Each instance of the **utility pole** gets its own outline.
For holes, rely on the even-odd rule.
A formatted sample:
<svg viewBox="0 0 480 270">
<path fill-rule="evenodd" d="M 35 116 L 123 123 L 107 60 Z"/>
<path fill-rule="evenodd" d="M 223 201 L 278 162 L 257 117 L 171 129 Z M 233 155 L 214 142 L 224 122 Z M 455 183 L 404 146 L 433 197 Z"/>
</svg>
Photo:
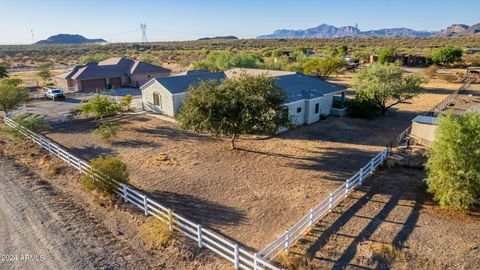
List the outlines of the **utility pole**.
<svg viewBox="0 0 480 270">
<path fill-rule="evenodd" d="M 148 41 L 146 32 L 147 28 L 147 25 L 145 23 L 141 23 L 140 26 L 142 34 L 142 42 L 146 42 Z"/>
</svg>

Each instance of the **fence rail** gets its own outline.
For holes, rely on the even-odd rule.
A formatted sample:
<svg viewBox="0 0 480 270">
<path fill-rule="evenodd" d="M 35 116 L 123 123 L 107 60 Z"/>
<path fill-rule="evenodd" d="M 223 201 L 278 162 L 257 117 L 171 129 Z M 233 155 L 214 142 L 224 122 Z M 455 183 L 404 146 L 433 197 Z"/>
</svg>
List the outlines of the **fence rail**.
<svg viewBox="0 0 480 270">
<path fill-rule="evenodd" d="M 169 225 L 171 229 L 178 231 L 187 237 L 197 242 L 200 248 L 206 248 L 221 256 L 232 263 L 235 269 L 255 270 L 259 269 L 280 270 L 265 259 L 239 245 L 240 244 L 231 241 L 176 213 L 170 208 L 166 207 L 150 198 L 145 194 L 131 186 L 126 184 L 120 183 L 112 179 L 107 178 L 94 170 L 86 161 L 75 156 L 62 147 L 43 136 L 35 133 L 25 128 L 14 121 L 7 116 L 4 116 L 4 122 L 9 126 L 17 130 L 22 134 L 36 143 L 42 148 L 47 150 L 84 174 L 91 174 L 95 181 L 100 181 L 108 183 L 114 187 L 116 194 L 124 199 L 124 203 L 130 203 L 143 211 L 146 216 L 153 216 Z"/>
<path fill-rule="evenodd" d="M 443 100 L 439 103 L 436 106 L 426 113 L 423 114 L 426 116 L 430 116 L 434 117 L 441 113 L 444 109 L 448 107 L 457 97 L 457 96 L 470 87 L 471 84 L 476 81 L 476 77 L 474 76 L 472 77 L 467 77 L 463 80 L 464 84 L 460 88 L 449 95 Z M 407 139 L 411 131 L 412 125 L 410 125 L 394 139 L 385 146 L 390 149 L 395 148 L 403 144 Z"/>
<path fill-rule="evenodd" d="M 354 188 L 362 184 L 363 180 L 370 174 L 374 172 L 377 167 L 382 164 L 387 157 L 388 149 L 386 148 L 373 158 L 362 168 L 350 178 L 345 181 L 338 189 L 333 192 L 324 200 L 319 204 L 313 208 L 299 221 L 288 230 L 277 238 L 258 253 L 259 256 L 266 260 L 270 260 L 284 251 L 288 251 L 291 246 L 307 231 L 312 228 L 313 225 L 329 213 L 337 205 L 352 192 Z"/>
</svg>

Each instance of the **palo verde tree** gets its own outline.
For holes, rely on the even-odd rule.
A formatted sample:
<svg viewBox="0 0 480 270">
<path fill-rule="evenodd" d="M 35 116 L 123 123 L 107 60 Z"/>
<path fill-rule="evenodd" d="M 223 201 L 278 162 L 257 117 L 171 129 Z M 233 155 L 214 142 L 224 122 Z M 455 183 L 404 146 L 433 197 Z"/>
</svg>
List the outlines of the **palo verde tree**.
<svg viewBox="0 0 480 270">
<path fill-rule="evenodd" d="M 29 95 L 27 91 L 23 88 L 18 87 L 17 85 L 6 82 L 0 82 L 0 106 L 3 111 L 7 114 L 9 110 L 13 110 L 17 108 L 26 101 Z"/>
<path fill-rule="evenodd" d="M 463 50 L 461 48 L 449 47 L 441 47 L 443 48 L 438 48 L 433 50 L 430 55 L 431 60 L 435 63 L 445 66 L 452 64 L 452 63 L 461 59 L 463 54 Z"/>
<path fill-rule="evenodd" d="M 347 63 L 345 59 L 340 57 L 326 57 L 324 58 L 315 58 L 306 60 L 303 66 L 304 68 L 304 73 L 314 75 L 318 77 L 323 80 L 328 79 L 332 74 L 336 74 L 343 68 L 347 66 Z"/>
<path fill-rule="evenodd" d="M 187 97 L 177 119 L 180 128 L 193 130 L 197 132 L 208 132 L 218 136 L 223 135 L 231 137 L 231 148 L 235 150 L 235 141 L 241 134 L 252 133 L 267 133 L 274 134 L 279 128 L 290 126 L 290 120 L 287 112 L 282 105 L 286 97 L 286 93 L 274 84 L 273 79 L 263 75 L 255 76 L 243 74 L 237 78 L 233 78 L 224 80 L 219 84 L 214 81 L 206 82 L 202 82 L 197 86 L 190 87 Z"/>
<path fill-rule="evenodd" d="M 373 64 L 356 72 L 353 78 L 352 87 L 356 92 L 359 99 L 367 100 L 373 102 L 379 106 L 383 115 L 385 115 L 388 109 L 400 103 L 413 98 L 419 94 L 423 88 L 421 86 L 422 83 L 426 82 L 425 78 L 419 74 L 404 74 L 401 66 L 393 64 Z"/>
<path fill-rule="evenodd" d="M 427 153 L 428 160 L 426 166 L 428 176 L 427 183 L 429 192 L 433 193 L 434 197 L 442 207 L 447 206 L 453 206 L 463 210 L 467 210 L 475 205 L 480 206 L 480 113 L 470 112 L 460 115 L 456 115 L 452 112 L 440 115 L 439 119 L 440 123 L 437 129 L 435 138 L 430 148 Z"/>
</svg>

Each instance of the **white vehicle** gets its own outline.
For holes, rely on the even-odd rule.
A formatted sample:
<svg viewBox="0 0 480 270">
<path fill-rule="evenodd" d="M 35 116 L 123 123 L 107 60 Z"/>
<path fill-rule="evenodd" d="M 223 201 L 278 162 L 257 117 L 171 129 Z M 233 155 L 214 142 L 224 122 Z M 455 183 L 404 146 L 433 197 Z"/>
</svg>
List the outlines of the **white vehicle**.
<svg viewBox="0 0 480 270">
<path fill-rule="evenodd" d="M 47 89 L 45 92 L 45 96 L 47 99 L 58 100 L 65 100 L 65 96 L 63 91 L 59 89 Z"/>
</svg>

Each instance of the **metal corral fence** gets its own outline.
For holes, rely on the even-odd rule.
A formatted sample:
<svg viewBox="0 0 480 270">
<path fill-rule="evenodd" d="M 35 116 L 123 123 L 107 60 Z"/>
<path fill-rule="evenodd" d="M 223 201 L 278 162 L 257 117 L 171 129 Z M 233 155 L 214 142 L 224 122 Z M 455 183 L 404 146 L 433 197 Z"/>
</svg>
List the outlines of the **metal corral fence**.
<svg viewBox="0 0 480 270">
<path fill-rule="evenodd" d="M 258 253 L 259 256 L 266 260 L 271 260 L 281 253 L 288 250 L 305 232 L 311 229 L 313 225 L 329 213 L 337 205 L 352 192 L 354 188 L 362 184 L 363 180 L 375 170 L 378 166 L 382 164 L 387 157 L 388 153 L 388 149 L 384 149 L 376 156 L 372 159 L 354 175 L 345 182 L 336 190 L 332 193 L 323 201 L 312 209 L 299 221 L 288 230 L 259 252 Z"/>
<path fill-rule="evenodd" d="M 457 97 L 460 94 L 468 88 L 469 88 L 472 83 L 476 81 L 476 75 L 471 77 L 467 77 L 462 80 L 464 83 L 460 88 L 449 95 L 432 109 L 423 115 L 430 116 L 434 117 L 441 113 L 444 109 L 448 107 Z M 394 139 L 385 146 L 390 149 L 398 147 L 406 142 L 411 131 L 412 126 L 411 125 L 403 131 Z"/>
<path fill-rule="evenodd" d="M 5 115 L 4 122 L 9 126 L 17 130 L 22 134 L 53 154 L 68 163 L 68 165 L 77 169 L 84 174 L 91 174 L 95 180 L 107 183 L 115 188 L 117 194 L 123 198 L 126 203 L 130 203 L 142 210 L 146 216 L 150 215 L 169 225 L 172 230 L 177 230 L 187 237 L 197 242 L 200 248 L 205 247 L 224 258 L 232 263 L 235 269 L 259 269 L 280 270 L 254 253 L 250 252 L 238 244 L 223 237 L 177 214 L 171 209 L 164 206 L 148 197 L 147 195 L 126 184 L 120 183 L 112 179 L 107 178 L 94 171 L 88 163 L 70 153 L 62 147 L 43 136 L 35 133 L 23 127 Z"/>
</svg>

